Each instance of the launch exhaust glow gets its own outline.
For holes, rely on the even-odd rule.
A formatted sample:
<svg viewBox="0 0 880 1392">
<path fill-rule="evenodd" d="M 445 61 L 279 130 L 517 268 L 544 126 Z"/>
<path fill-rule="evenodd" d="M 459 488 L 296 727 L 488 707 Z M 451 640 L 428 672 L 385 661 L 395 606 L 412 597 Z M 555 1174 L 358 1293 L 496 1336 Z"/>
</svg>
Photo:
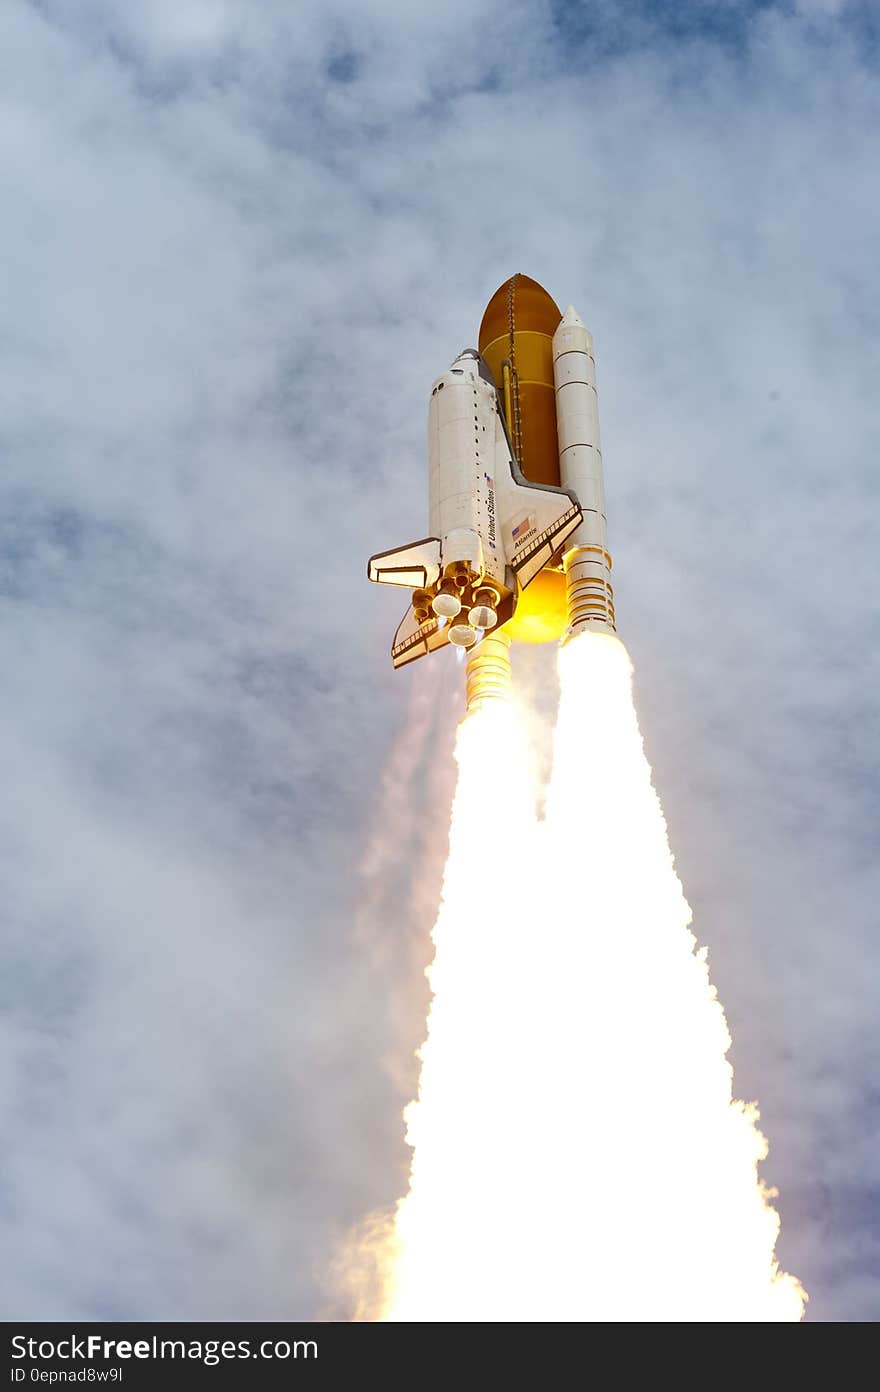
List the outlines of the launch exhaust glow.
<svg viewBox="0 0 880 1392">
<path fill-rule="evenodd" d="M 536 824 L 523 731 L 509 702 L 487 702 L 459 728 L 459 778 L 430 979 L 433 992 L 417 1100 L 406 1110 L 407 1137 L 413 1149 L 410 1189 L 396 1212 L 381 1317 L 387 1320 L 612 1321 L 798 1321 L 806 1298 L 797 1280 L 779 1271 L 773 1254 L 780 1223 L 756 1170 L 767 1149 L 753 1109 L 733 1100 L 728 1029 L 701 951 L 697 951 L 632 703 L 630 662 L 622 644 L 612 636 L 585 633 L 560 651 L 561 696 L 545 821 Z M 586 711 L 601 739 L 584 740 Z"/>
</svg>

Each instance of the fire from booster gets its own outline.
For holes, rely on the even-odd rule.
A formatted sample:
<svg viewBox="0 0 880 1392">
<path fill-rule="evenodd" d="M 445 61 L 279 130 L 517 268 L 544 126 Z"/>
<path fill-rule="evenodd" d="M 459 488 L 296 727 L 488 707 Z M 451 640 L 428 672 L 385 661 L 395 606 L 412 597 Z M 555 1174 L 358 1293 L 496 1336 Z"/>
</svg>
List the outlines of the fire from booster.
<svg viewBox="0 0 880 1392">
<path fill-rule="evenodd" d="M 510 702 L 486 697 L 459 728 L 456 751 L 459 770 L 441 904 L 434 930 L 435 958 L 428 972 L 433 995 L 421 1057 L 419 1097 L 406 1111 L 407 1139 L 413 1148 L 410 1191 L 398 1206 L 390 1252 L 383 1319 L 440 1321 L 537 1318 L 530 1301 L 542 1283 L 537 1271 L 523 1284 L 520 1265 L 531 1260 L 523 1222 L 528 1196 L 520 1192 L 524 1169 L 540 1182 L 546 1143 L 526 1116 L 525 1072 L 529 1068 L 528 975 L 543 950 L 531 926 L 531 874 L 527 867 L 535 849 L 535 818 L 524 731 Z"/>
<path fill-rule="evenodd" d="M 397 1209 L 383 1319 L 419 1321 L 798 1321 L 806 1298 L 797 1280 L 779 1271 L 773 1254 L 780 1223 L 756 1170 L 767 1149 L 754 1109 L 734 1100 L 725 1016 L 689 927 L 691 915 L 676 875 L 632 700 L 630 661 L 619 639 L 589 632 L 568 642 L 560 652 L 561 697 L 545 820 L 535 820 L 523 731 L 509 701 L 488 699 L 459 727 L 459 778 L 430 980 L 433 992 L 417 1099 L 407 1110 L 408 1139 L 413 1148 L 410 1190 Z M 597 738 L 584 739 L 584 711 Z"/>
</svg>

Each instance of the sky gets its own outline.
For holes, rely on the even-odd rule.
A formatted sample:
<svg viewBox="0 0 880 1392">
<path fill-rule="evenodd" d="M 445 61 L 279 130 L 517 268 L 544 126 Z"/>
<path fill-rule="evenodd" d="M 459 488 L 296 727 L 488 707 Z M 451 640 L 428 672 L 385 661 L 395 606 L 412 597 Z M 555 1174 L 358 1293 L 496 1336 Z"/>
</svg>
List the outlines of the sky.
<svg viewBox="0 0 880 1392">
<path fill-rule="evenodd" d="M 0 13 L 0 266 L 0 739 L 5 795 L 0 804 L 0 1316 L 9 1319 L 284 1319 L 351 1313 L 332 1261 L 349 1229 L 405 1192 L 409 1156 L 399 1112 L 414 1090 L 428 994 L 424 974 L 445 849 L 461 683 L 451 653 L 394 674 L 388 652 L 402 600 L 365 582 L 366 556 L 425 534 L 429 384 L 476 335 L 482 308 L 500 282 L 520 270 L 578 309 L 594 334 L 619 629 L 634 659 L 638 708 L 679 871 L 731 1026 L 737 1095 L 759 1100 L 782 1221 L 779 1259 L 810 1291 L 809 1320 L 868 1321 L 880 1315 L 880 1111 L 877 988 L 880 619 L 876 601 L 880 190 L 876 175 L 880 25 L 869 3 L 563 3 L 535 0 L 411 6 L 400 0 L 146 0 L 12 1 Z M 529 653 L 519 670 L 552 709 L 552 654 Z"/>
</svg>

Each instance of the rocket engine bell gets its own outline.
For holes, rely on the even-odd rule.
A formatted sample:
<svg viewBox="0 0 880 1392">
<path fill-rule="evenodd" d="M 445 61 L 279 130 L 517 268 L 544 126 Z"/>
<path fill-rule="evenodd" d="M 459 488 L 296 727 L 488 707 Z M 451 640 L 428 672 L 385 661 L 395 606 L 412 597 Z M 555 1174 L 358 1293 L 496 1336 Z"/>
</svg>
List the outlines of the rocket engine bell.
<svg viewBox="0 0 880 1392">
<path fill-rule="evenodd" d="M 510 641 L 547 642 L 591 628 L 614 632 L 614 613 L 606 525 L 592 339 L 573 307 L 563 315 L 543 287 L 523 275 L 514 275 L 491 298 L 480 325 L 479 351 L 466 350 L 432 386 L 428 416 L 429 537 L 369 559 L 369 579 L 413 589 L 412 603 L 398 629 L 391 650 L 395 667 L 449 644 L 470 651 L 468 693 L 479 692 L 478 700 L 497 695 L 510 666 L 507 657 Z"/>
</svg>

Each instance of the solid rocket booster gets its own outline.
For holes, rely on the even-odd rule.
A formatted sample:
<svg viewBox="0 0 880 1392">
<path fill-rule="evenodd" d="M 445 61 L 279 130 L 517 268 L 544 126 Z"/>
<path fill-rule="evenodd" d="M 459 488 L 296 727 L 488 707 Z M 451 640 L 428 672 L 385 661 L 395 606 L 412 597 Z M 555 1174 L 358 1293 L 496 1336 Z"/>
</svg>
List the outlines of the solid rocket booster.
<svg viewBox="0 0 880 1392">
<path fill-rule="evenodd" d="M 466 698 L 467 709 L 470 714 L 478 709 L 487 701 L 511 700 L 511 668 L 510 655 L 511 639 L 503 628 L 499 631 L 487 633 L 468 655 L 466 675 Z"/>
<path fill-rule="evenodd" d="M 465 350 L 432 386 L 428 415 L 429 537 L 370 558 L 369 579 L 410 588 L 413 600 L 392 642 L 392 660 L 397 667 L 448 644 L 470 652 L 467 668 L 468 709 L 509 692 L 509 642 L 564 639 L 591 628 L 614 633 L 614 611 L 607 540 L 592 338 L 571 306 L 563 316 L 544 288 L 525 276 L 514 276 L 496 292 L 486 309 L 480 329 L 480 351 Z"/>
<path fill-rule="evenodd" d="M 592 337 L 573 307 L 567 308 L 553 338 L 553 359 L 561 484 L 577 494 L 584 519 L 570 538 L 571 549 L 563 557 L 568 611 L 568 637 L 590 628 L 614 631 L 613 591 L 610 581 L 611 559 L 608 549 L 595 371 Z"/>
</svg>

